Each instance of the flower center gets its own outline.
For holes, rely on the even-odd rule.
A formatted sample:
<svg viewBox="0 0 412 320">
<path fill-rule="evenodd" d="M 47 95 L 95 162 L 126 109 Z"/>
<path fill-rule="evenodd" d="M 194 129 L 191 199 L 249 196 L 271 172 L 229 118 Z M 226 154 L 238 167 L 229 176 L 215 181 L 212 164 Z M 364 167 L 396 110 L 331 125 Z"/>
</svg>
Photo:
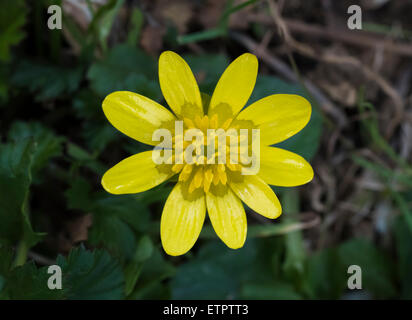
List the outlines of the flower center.
<svg viewBox="0 0 412 320">
<path fill-rule="evenodd" d="M 182 163 L 175 163 L 172 168 L 172 172 L 179 173 L 179 181 L 190 181 L 188 191 L 190 193 L 199 188 L 203 188 L 204 192 L 208 192 L 212 183 L 217 186 L 220 183 L 224 185 L 227 183 L 229 171 L 241 171 L 242 167 L 234 158 L 239 159 L 239 151 L 238 144 L 242 137 L 237 135 L 229 136 L 223 136 L 224 141 L 217 133 L 219 128 L 227 131 L 233 120 L 232 118 L 227 119 L 218 129 L 218 117 L 215 113 L 210 119 L 206 114 L 202 118 L 198 116 L 193 120 L 186 118 L 183 119 L 184 126 L 183 137 L 185 137 L 191 132 L 202 132 L 202 135 L 194 135 L 192 141 L 182 140 L 182 136 L 173 138 L 173 148 L 176 152 L 173 157 L 184 159 Z M 187 154 L 183 155 L 182 152 L 187 152 L 188 149 L 191 154 L 193 161 L 187 161 Z M 238 128 L 231 127 L 232 133 L 236 133 Z M 183 141 L 183 147 L 179 148 L 178 141 Z M 214 148 L 217 144 L 217 150 Z M 236 148 L 232 147 L 236 144 Z M 192 148 L 188 148 L 191 144 Z M 213 152 L 208 151 L 213 149 Z M 225 161 L 218 161 L 223 159 Z"/>
</svg>

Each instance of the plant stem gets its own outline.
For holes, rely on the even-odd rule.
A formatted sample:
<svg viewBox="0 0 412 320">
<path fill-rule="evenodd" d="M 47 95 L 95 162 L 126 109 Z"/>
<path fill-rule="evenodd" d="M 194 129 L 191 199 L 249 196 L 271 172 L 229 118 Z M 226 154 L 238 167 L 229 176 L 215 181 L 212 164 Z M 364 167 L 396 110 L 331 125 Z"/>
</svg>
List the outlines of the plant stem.
<svg viewBox="0 0 412 320">
<path fill-rule="evenodd" d="M 28 249 L 28 247 L 26 241 L 22 239 L 22 241 L 21 239 L 17 248 L 16 257 L 14 262 L 14 266 L 16 267 L 19 266 L 24 265 L 27 259 Z"/>
</svg>

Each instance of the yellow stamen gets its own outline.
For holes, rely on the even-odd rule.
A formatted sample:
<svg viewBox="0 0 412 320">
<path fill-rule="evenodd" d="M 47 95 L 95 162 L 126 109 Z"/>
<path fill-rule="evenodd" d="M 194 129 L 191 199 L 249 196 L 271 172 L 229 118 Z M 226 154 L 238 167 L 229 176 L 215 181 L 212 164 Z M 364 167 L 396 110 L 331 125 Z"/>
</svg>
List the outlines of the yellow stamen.
<svg viewBox="0 0 412 320">
<path fill-rule="evenodd" d="M 172 167 L 172 171 L 176 173 L 180 172 L 183 168 L 184 166 L 184 164 L 174 164 Z"/>
<path fill-rule="evenodd" d="M 202 185 L 203 179 L 203 167 L 200 167 L 196 173 L 193 179 L 195 183 L 196 188 L 200 187 Z"/>
<path fill-rule="evenodd" d="M 185 125 L 188 127 L 186 128 L 192 129 L 190 128 L 195 128 L 195 126 L 192 120 L 188 118 L 184 118 L 183 120 Z"/>
<path fill-rule="evenodd" d="M 233 118 L 230 118 L 226 119 L 226 121 L 222 124 L 221 128 L 225 130 L 227 130 L 228 129 L 230 125 L 233 120 Z"/>
<path fill-rule="evenodd" d="M 209 127 L 212 129 L 217 129 L 218 123 L 218 118 L 217 114 L 214 114 L 211 118 L 209 123 Z"/>
</svg>

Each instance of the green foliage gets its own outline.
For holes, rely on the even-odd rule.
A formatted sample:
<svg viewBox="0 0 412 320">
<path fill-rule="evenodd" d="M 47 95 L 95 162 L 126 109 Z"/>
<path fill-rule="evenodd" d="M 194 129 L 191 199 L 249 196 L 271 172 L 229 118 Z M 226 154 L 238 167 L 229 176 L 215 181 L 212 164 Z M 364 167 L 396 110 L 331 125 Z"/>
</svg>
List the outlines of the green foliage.
<svg viewBox="0 0 412 320">
<path fill-rule="evenodd" d="M 23 27 L 26 23 L 27 9 L 24 0 L 0 1 L 0 105 L 0 299 L 339 299 L 353 297 L 353 291 L 347 290 L 348 265 L 360 265 L 363 273 L 363 297 L 412 299 L 412 235 L 410 225 L 410 170 L 379 133 L 377 117 L 362 122 L 366 130 L 365 140 L 372 140 L 376 149 L 401 166 L 405 171 L 396 172 L 388 166 L 368 162 L 361 157 L 357 163 L 382 177 L 390 195 L 402 214 L 393 226 L 396 255 L 369 240 L 356 239 L 314 250 L 312 241 L 307 247 L 299 213 L 307 208 L 301 205 L 299 189 L 280 189 L 279 195 L 285 213 L 278 221 L 257 222 L 248 214 L 248 238 L 243 249 L 231 250 L 219 241 L 211 225 L 207 222 L 195 247 L 185 257 L 168 257 L 162 249 L 159 234 L 161 211 L 174 183 L 166 182 L 146 192 L 134 195 L 112 195 L 103 190 L 100 182 L 104 171 L 131 154 L 143 151 L 145 147 L 119 133 L 106 119 L 101 108 L 103 99 L 113 91 L 130 90 L 149 97 L 165 106 L 158 82 L 156 57 L 151 57 L 138 47 L 145 15 L 133 5 L 127 34 L 120 33 L 116 38 L 125 39 L 126 43 L 116 43 L 110 36 L 115 19 L 126 2 L 111 0 L 97 9 L 93 6 L 91 23 L 86 31 L 80 29 L 68 15 L 64 15 L 64 27 L 71 37 L 63 46 L 72 45 L 77 53 L 67 50 L 59 57 L 59 32 L 41 34 L 37 21 L 30 21 L 27 38 L 35 44 L 36 58 L 16 46 L 24 37 Z M 300 85 L 288 83 L 274 76 L 259 74 L 250 103 L 269 95 L 279 93 L 304 95 L 313 104 L 311 121 L 300 133 L 277 145 L 301 155 L 310 162 L 318 151 L 323 121 L 316 104 Z M 233 48 L 207 50 L 204 54 L 186 54 L 191 48 L 177 48 L 193 70 L 202 92 L 212 94 L 217 81 L 230 61 L 223 52 L 234 54 Z M 234 5 L 233 0 L 228 2 L 216 28 L 178 37 L 176 31 L 169 28 L 167 35 L 170 46 L 226 36 L 229 16 L 234 12 L 254 3 L 253 0 Z M 46 284 L 50 276 L 42 256 L 62 267 L 63 290 L 49 290 Z M 69 222 L 84 215 L 91 215 L 92 225 L 68 228 Z M 374 111 L 370 104 L 360 100 L 359 111 Z M 46 3 L 36 4 L 32 13 L 40 21 L 38 14 Z M 55 263 L 56 252 L 69 252 L 68 256 L 59 255 Z M 62 243 L 66 234 L 69 239 L 66 248 Z M 400 183 L 399 190 L 391 187 L 392 183 Z M 80 237 L 71 240 L 72 234 L 82 233 Z M 26 50 L 32 43 L 27 41 L 22 48 Z M 11 55 L 10 50 L 14 45 L 17 55 Z"/>
<path fill-rule="evenodd" d="M 32 165 L 31 167 L 33 174 L 38 173 L 40 169 L 47 165 L 50 160 L 61 155 L 62 153 L 62 144 L 64 140 L 64 137 L 59 137 L 50 129 L 37 122 L 26 122 L 16 121 L 11 127 L 9 131 L 9 140 L 17 142 L 26 139 L 32 139 L 35 144 L 35 149 L 33 153 Z"/>
<path fill-rule="evenodd" d="M 238 299 L 242 298 L 251 299 L 269 299 L 276 298 L 280 299 L 299 298 L 300 296 L 293 287 L 277 277 L 272 265 L 273 250 L 276 246 L 276 242 L 259 239 L 248 239 L 244 247 L 235 251 L 227 249 L 225 245 L 217 241 L 212 241 L 202 244 L 196 257 L 190 261 L 180 266 L 176 275 L 172 282 L 172 291 L 174 299 Z"/>
<path fill-rule="evenodd" d="M 96 250 L 92 252 L 86 250 L 82 247 L 72 250 L 67 258 L 59 256 L 56 263 L 61 267 L 63 276 L 63 285 L 65 296 L 69 299 L 78 299 L 83 300 L 96 299 L 120 299 L 124 297 L 124 277 L 119 263 L 115 260 L 104 250 Z"/>
<path fill-rule="evenodd" d="M 69 208 L 93 213 L 93 225 L 90 231 L 89 240 L 92 245 L 103 245 L 116 255 L 126 259 L 131 259 L 137 248 L 137 236 L 148 229 L 149 223 L 149 213 L 146 207 L 131 196 L 113 196 L 106 193 L 91 193 L 91 187 L 85 179 L 79 177 L 74 179 L 71 186 L 66 192 L 67 203 Z"/>
<path fill-rule="evenodd" d="M 347 268 L 351 265 L 357 265 L 361 267 L 362 271 L 363 289 L 378 298 L 393 298 L 396 292 L 393 283 L 393 266 L 390 259 L 370 242 L 363 239 L 354 239 L 343 244 L 339 249 L 338 253 L 343 265 Z"/>
<path fill-rule="evenodd" d="M 82 67 L 77 67 L 71 68 L 61 67 L 54 65 L 25 60 L 18 64 L 11 78 L 11 83 L 16 86 L 27 90 L 32 93 L 35 93 L 35 101 L 41 101 L 55 99 L 60 97 L 65 94 L 71 94 L 78 88 L 82 77 Z"/>
<path fill-rule="evenodd" d="M 114 91 L 134 91 L 158 101 L 161 97 L 160 88 L 157 81 L 156 62 L 137 48 L 123 44 L 113 48 L 102 61 L 95 62 L 90 68 L 87 75 L 92 89 L 96 91 L 99 95 L 103 97 Z"/>
<path fill-rule="evenodd" d="M 25 139 L 18 142 L 5 144 L 0 144 L 0 219 L 2 223 L 0 225 L 0 243 L 13 243 L 23 238 L 29 247 L 35 244 L 41 239 L 40 235 L 34 232 L 30 223 L 28 202 L 29 190 L 32 179 L 31 171 L 33 158 L 35 151 L 35 142 L 31 139 Z"/>
<path fill-rule="evenodd" d="M 27 8 L 24 0 L 18 0 L 8 1 L 2 0 L 0 4 L 0 61 L 8 61 L 10 58 L 10 50 L 11 46 L 18 44 L 24 37 L 25 33 L 22 29 L 26 22 Z"/>
<path fill-rule="evenodd" d="M 62 271 L 62 290 L 57 289 L 51 290 L 48 287 L 48 279 L 52 275 L 48 273 L 48 267 L 37 268 L 32 262 L 8 271 L 4 287 L 5 296 L 10 299 L 66 299 L 87 300 L 110 299 L 120 299 L 124 297 L 124 278 L 121 267 L 118 261 L 114 259 L 104 250 L 100 250 L 88 251 L 82 246 L 71 251 L 67 258 L 60 256 L 57 259 L 56 264 L 60 266 Z"/>
</svg>

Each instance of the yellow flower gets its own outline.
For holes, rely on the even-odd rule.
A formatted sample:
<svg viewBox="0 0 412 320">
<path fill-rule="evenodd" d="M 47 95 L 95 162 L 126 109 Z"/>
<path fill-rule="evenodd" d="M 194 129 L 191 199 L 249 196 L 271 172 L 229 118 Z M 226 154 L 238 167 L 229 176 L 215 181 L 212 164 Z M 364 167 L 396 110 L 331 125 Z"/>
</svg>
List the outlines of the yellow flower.
<svg viewBox="0 0 412 320">
<path fill-rule="evenodd" d="M 103 102 L 103 110 L 107 118 L 119 131 L 136 140 L 154 146 L 160 143 L 153 140 L 153 132 L 162 127 L 174 132 L 175 121 L 182 120 L 184 124 L 184 129 L 197 128 L 204 132 L 208 129 L 260 129 L 260 171 L 254 175 L 241 175 L 242 164 L 208 164 L 208 162 L 189 164 L 156 164 L 152 158 L 153 151 L 141 152 L 125 159 L 107 171 L 102 178 L 102 184 L 105 190 L 114 194 L 139 193 L 155 187 L 173 176 L 178 174 L 178 181 L 168 197 L 163 210 L 160 229 L 163 248 L 170 255 L 181 255 L 191 249 L 200 234 L 207 211 L 215 232 L 227 246 L 234 249 L 242 247 L 246 239 L 247 227 L 246 216 L 242 201 L 250 208 L 265 217 L 275 219 L 281 214 L 281 206 L 277 197 L 268 184 L 279 186 L 296 186 L 312 181 L 313 171 L 309 163 L 299 155 L 270 145 L 281 142 L 299 132 L 309 121 L 311 114 L 311 107 L 309 102 L 301 96 L 286 94 L 277 94 L 266 97 L 252 104 L 242 111 L 254 88 L 258 70 L 258 62 L 255 56 L 246 52 L 231 63 L 221 77 L 211 98 L 200 92 L 194 76 L 190 68 L 182 58 L 174 52 L 167 51 L 162 53 L 159 59 L 159 79 L 162 92 L 173 113 L 151 99 L 135 93 L 123 91 L 115 92 L 107 96 Z"/>
</svg>

